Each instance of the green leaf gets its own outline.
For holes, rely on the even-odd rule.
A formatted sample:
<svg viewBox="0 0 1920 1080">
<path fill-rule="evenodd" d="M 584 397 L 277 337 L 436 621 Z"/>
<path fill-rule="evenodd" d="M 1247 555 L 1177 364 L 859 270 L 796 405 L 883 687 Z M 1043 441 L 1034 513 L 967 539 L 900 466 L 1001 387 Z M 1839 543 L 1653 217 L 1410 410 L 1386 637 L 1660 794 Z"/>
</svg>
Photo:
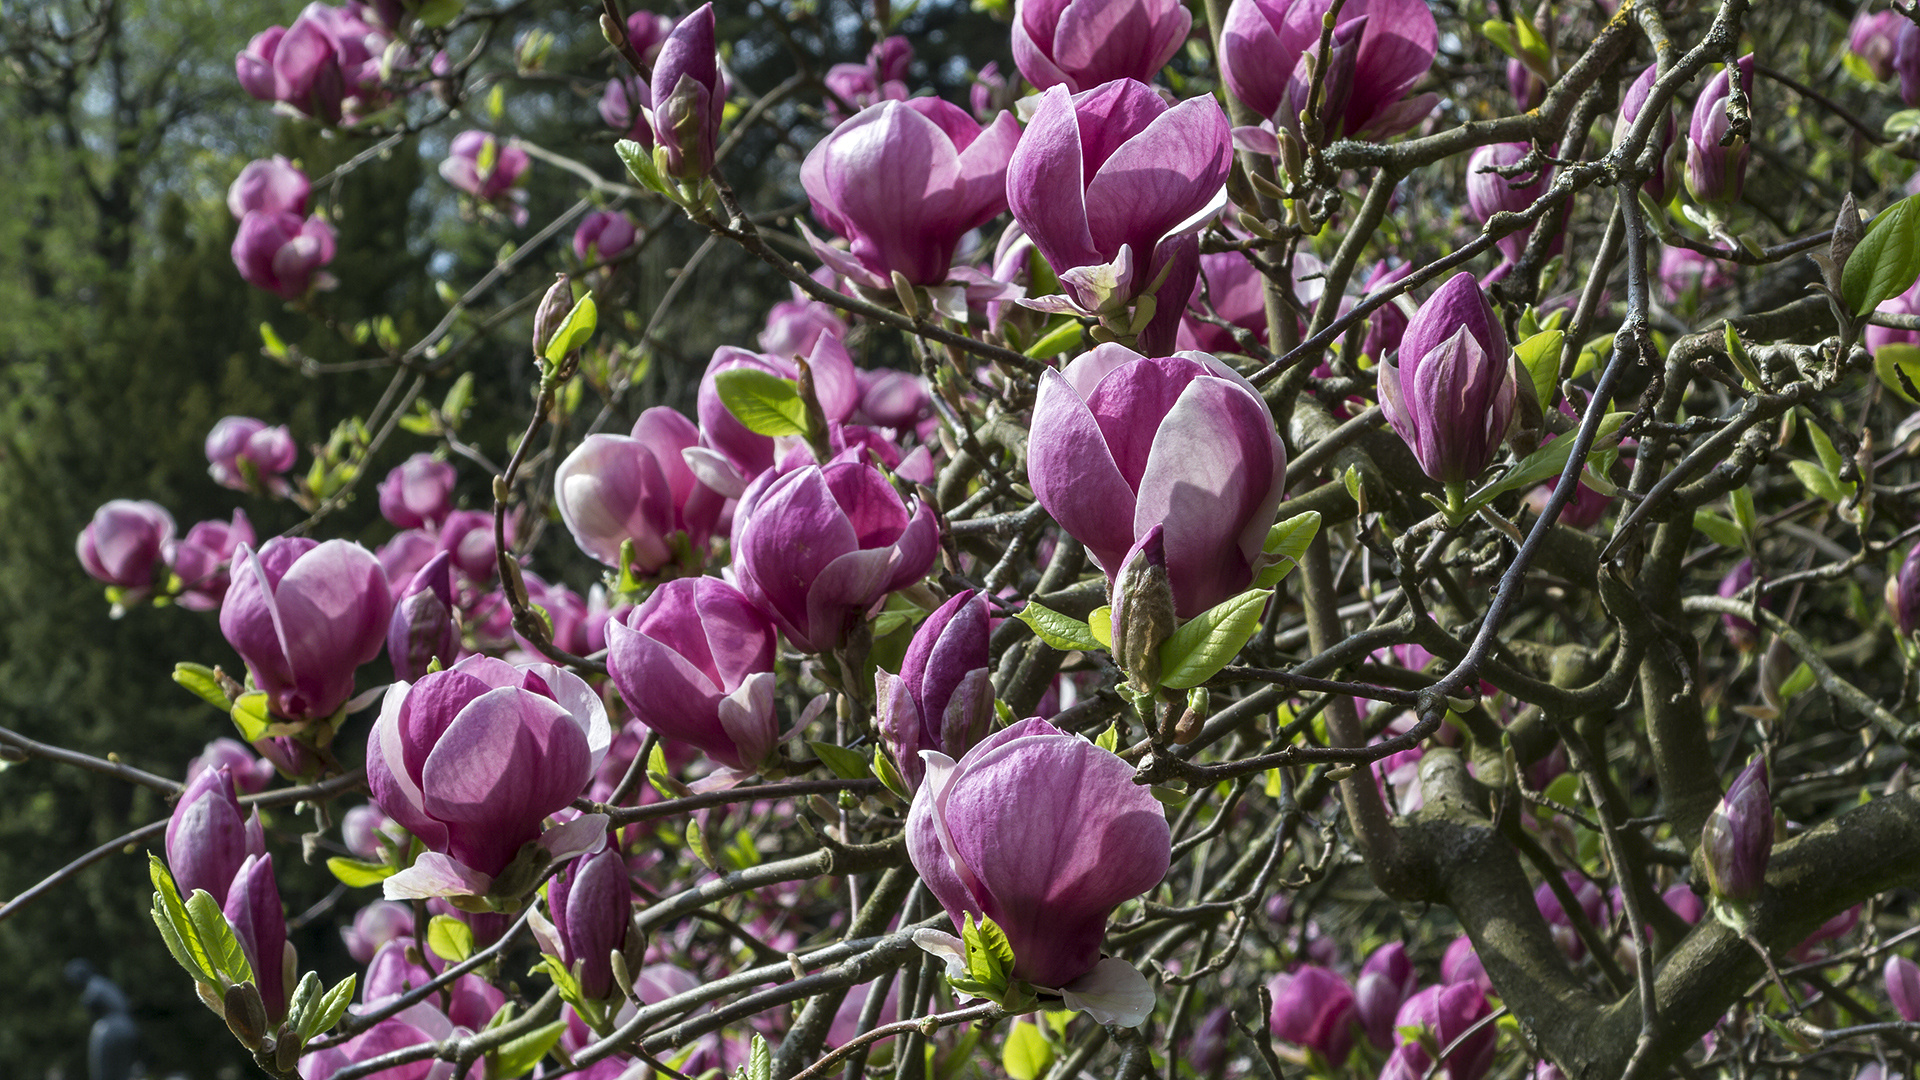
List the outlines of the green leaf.
<svg viewBox="0 0 1920 1080">
<path fill-rule="evenodd" d="M 636 181 L 653 191 L 671 198 L 673 194 L 667 181 L 660 171 L 649 148 L 631 140 L 621 140 L 616 143 L 616 152 Z"/>
<path fill-rule="evenodd" d="M 557 1043 L 567 1026 L 567 1021 L 563 1018 L 542 1026 L 507 1042 L 488 1055 L 492 1059 L 487 1072 L 488 1076 L 507 1080 L 527 1074 L 548 1052 Z"/>
<path fill-rule="evenodd" d="M 1882 383 L 1908 404 L 1920 404 L 1920 346 L 1902 343 L 1888 343 L 1880 346 L 1873 354 L 1875 370 Z"/>
<path fill-rule="evenodd" d="M 1757 536 L 1757 514 L 1754 497 L 1750 487 L 1739 487 L 1731 493 L 1729 499 L 1733 513 L 1734 521 L 1738 526 L 1744 540 L 1750 544 Z"/>
<path fill-rule="evenodd" d="M 1905 292 L 1920 276 L 1920 209 L 1916 205 L 1917 196 L 1911 196 L 1886 209 L 1872 221 L 1861 240 L 1849 257 L 1842 272 L 1842 295 L 1855 316 L 1864 316 L 1883 302 Z"/>
<path fill-rule="evenodd" d="M 770 1047 L 763 1036 L 755 1034 L 751 1042 L 748 1062 L 738 1067 L 735 1073 L 736 1080 L 772 1080 L 772 1060 Z"/>
<path fill-rule="evenodd" d="M 875 753 L 870 766 L 872 774 L 891 792 L 902 800 L 910 803 L 913 797 L 904 779 L 891 759 L 884 753 Z"/>
<path fill-rule="evenodd" d="M 1800 459 L 1795 459 L 1788 462 L 1790 468 L 1810 494 L 1830 503 L 1837 504 L 1851 494 L 1828 472 L 1815 463 Z"/>
<path fill-rule="evenodd" d="M 1821 464 L 1828 473 L 1837 478 L 1843 465 L 1843 459 L 1820 425 L 1811 422 L 1806 426 Z"/>
<path fill-rule="evenodd" d="M 439 411 L 449 427 L 457 426 L 459 418 L 465 413 L 471 402 L 474 380 L 471 371 L 461 375 L 450 388 Z"/>
<path fill-rule="evenodd" d="M 1103 605 L 1090 612 L 1087 624 L 1090 632 L 1103 648 L 1111 649 L 1112 643 L 1112 610 L 1110 605 Z"/>
<path fill-rule="evenodd" d="M 311 1014 L 321 999 L 322 984 L 317 972 L 307 971 L 300 979 L 288 1005 L 286 1023 L 289 1029 L 297 1034 L 301 1032 L 302 1026 L 311 1020 Z M 309 1036 L 300 1035 L 300 1041 L 304 1042 Z"/>
<path fill-rule="evenodd" d="M 698 818 L 688 822 L 685 832 L 685 838 L 693 854 L 706 866 L 717 873 L 720 871 Z"/>
<path fill-rule="evenodd" d="M 1815 681 L 1813 670 L 1803 661 L 1786 680 L 1780 685 L 1778 693 L 1782 701 L 1788 700 L 1812 687 Z"/>
<path fill-rule="evenodd" d="M 1883 125 L 1883 131 L 1887 138 L 1894 139 L 1908 131 L 1920 126 L 1920 109 L 1907 109 L 1897 111 L 1887 118 Z"/>
<path fill-rule="evenodd" d="M 277 360 L 285 359 L 288 351 L 286 344 L 277 334 L 269 322 L 261 322 L 259 330 L 263 345 L 263 351 L 271 357 Z"/>
<path fill-rule="evenodd" d="M 177 663 L 172 675 L 173 681 L 225 713 L 231 708 L 231 704 L 213 669 L 204 665 L 189 663 Z"/>
<path fill-rule="evenodd" d="M 1001 1057 L 1003 1067 L 1013 1080 L 1038 1080 L 1053 1063 L 1054 1053 L 1045 1036 L 1036 1025 L 1025 1021 L 1016 1021 L 1008 1031 Z"/>
<path fill-rule="evenodd" d="M 1096 745 L 1109 752 L 1117 753 L 1119 735 L 1117 723 L 1111 723 L 1094 741 Z"/>
<path fill-rule="evenodd" d="M 1724 338 L 1726 350 L 1730 361 L 1749 389 L 1758 390 L 1763 384 L 1759 370 L 1745 346 L 1744 341 L 1730 321 L 1724 325 Z"/>
<path fill-rule="evenodd" d="M 211 969 L 229 985 L 253 981 L 253 972 L 242 948 L 218 904 L 208 892 L 196 889 L 186 903 L 186 911 L 194 930 L 204 947 Z"/>
<path fill-rule="evenodd" d="M 256 691 L 245 694 L 231 704 L 230 715 L 244 742 L 251 743 L 267 736 L 272 721 L 268 713 L 268 699 L 265 693 Z"/>
<path fill-rule="evenodd" d="M 649 782 L 666 800 L 680 797 L 686 793 L 672 777 L 661 745 L 657 741 L 648 757 L 647 772 Z"/>
<path fill-rule="evenodd" d="M 727 409 L 746 427 L 757 434 L 774 437 L 807 435 L 806 412 L 795 382 L 758 369 L 736 368 L 721 372 L 714 377 L 716 392 Z"/>
<path fill-rule="evenodd" d="M 425 0 L 419 6 L 416 15 L 420 22 L 430 28 L 439 28 L 448 25 L 463 9 L 465 0 Z"/>
<path fill-rule="evenodd" d="M 1263 569 L 1254 583 L 1255 588 L 1271 588 L 1288 575 L 1316 536 L 1322 519 L 1318 511 L 1310 511 L 1278 522 L 1269 531 L 1262 548 L 1264 554 L 1275 561 Z M 1350 468 L 1350 490 L 1358 481 L 1358 474 Z"/>
<path fill-rule="evenodd" d="M 1737 551 L 1743 547 L 1742 531 L 1736 523 L 1704 509 L 1695 511 L 1693 522 L 1694 528 L 1705 535 L 1715 543 Z"/>
<path fill-rule="evenodd" d="M 1079 349 L 1084 332 L 1081 324 L 1070 316 L 1060 316 L 1050 328 L 1035 342 L 1024 351 L 1024 355 L 1037 360 L 1046 360 L 1067 352 Z"/>
<path fill-rule="evenodd" d="M 569 312 L 565 320 L 549 340 L 543 355 L 551 363 L 558 364 L 569 354 L 586 343 L 597 327 L 597 308 L 590 293 L 582 296 Z"/>
<path fill-rule="evenodd" d="M 849 780 L 862 779 L 869 775 L 868 760 L 857 751 L 822 741 L 809 741 L 809 745 L 820 759 L 840 778 Z"/>
<path fill-rule="evenodd" d="M 430 921 L 427 939 L 428 946 L 436 955 L 447 961 L 458 963 L 467 959 L 473 954 L 474 938 L 471 928 L 460 919 L 445 914 L 433 916 Z"/>
<path fill-rule="evenodd" d="M 1564 331 L 1548 330 L 1533 335 L 1515 346 L 1515 353 L 1531 378 L 1536 398 L 1544 406 L 1549 402 L 1558 378 L 1559 363 L 1565 336 Z"/>
<path fill-rule="evenodd" d="M 577 1005 L 586 1000 L 572 971 L 565 966 L 557 957 L 544 954 L 531 970 L 534 974 L 544 972 L 553 982 L 562 999 Z"/>
<path fill-rule="evenodd" d="M 1510 57 L 1519 58 L 1519 47 L 1516 41 L 1512 24 L 1502 20 L 1488 20 L 1481 25 L 1482 32 L 1493 44 Z"/>
<path fill-rule="evenodd" d="M 1259 625 L 1262 611 L 1271 593 L 1270 589 L 1257 588 L 1245 591 L 1200 614 L 1180 627 L 1160 648 L 1162 671 L 1160 686 L 1182 691 L 1199 685 L 1233 660 Z"/>
<path fill-rule="evenodd" d="M 149 853 L 150 879 L 154 887 L 152 916 L 169 950 L 180 965 L 198 982 L 217 985 L 218 979 L 213 965 L 200 941 L 173 879 L 165 864 L 156 856 Z"/>
<path fill-rule="evenodd" d="M 1565 467 L 1575 439 L 1570 434 L 1558 438 L 1527 457 L 1493 483 L 1473 493 L 1467 501 L 1468 509 L 1474 512 L 1505 492 L 1527 489 L 1549 480 L 1557 479 Z M 1594 444 L 1596 450 L 1606 441 L 1610 444 L 1613 436 L 1631 414 L 1623 412 L 1608 413 L 1602 420 Z"/>
<path fill-rule="evenodd" d="M 723 851 L 728 868 L 736 871 L 759 865 L 762 861 L 753 833 L 748 828 L 741 828 L 736 832 L 732 842 Z"/>
<path fill-rule="evenodd" d="M 1036 602 L 1029 602 L 1014 616 L 1026 624 L 1047 644 L 1062 651 L 1099 649 L 1103 647 L 1086 623 L 1046 607 Z"/>
<path fill-rule="evenodd" d="M 310 1018 L 308 1028 L 303 1033 L 305 1038 L 310 1039 L 331 1029 L 335 1026 L 351 1002 L 356 985 L 356 975 L 350 974 L 329 989 Z"/>
<path fill-rule="evenodd" d="M 976 924 L 969 914 L 964 924 L 962 938 L 965 946 L 967 975 L 971 980 L 987 985 L 1004 988 L 1008 985 L 1015 962 L 1015 954 L 1004 932 L 992 918 L 983 915 Z"/>
<path fill-rule="evenodd" d="M 398 872 L 391 864 L 361 860 L 342 856 L 328 858 L 326 865 L 336 878 L 351 889 L 375 885 Z"/>
<path fill-rule="evenodd" d="M 1841 60 L 1842 67 L 1857 78 L 1870 86 L 1877 86 L 1880 81 L 1874 73 L 1872 69 L 1865 59 L 1850 51 L 1842 55 Z"/>
</svg>

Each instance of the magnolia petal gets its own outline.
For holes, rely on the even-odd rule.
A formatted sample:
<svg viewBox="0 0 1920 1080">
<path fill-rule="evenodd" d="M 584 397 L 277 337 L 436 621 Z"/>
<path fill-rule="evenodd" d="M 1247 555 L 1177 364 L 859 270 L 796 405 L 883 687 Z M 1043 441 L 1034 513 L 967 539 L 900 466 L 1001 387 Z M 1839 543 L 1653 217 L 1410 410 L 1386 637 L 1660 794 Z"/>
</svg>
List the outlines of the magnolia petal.
<svg viewBox="0 0 1920 1080">
<path fill-rule="evenodd" d="M 944 962 L 946 975 L 950 978 L 962 978 L 966 976 L 965 947 L 962 938 L 929 928 L 914 930 L 911 936 L 914 944 Z"/>
<path fill-rule="evenodd" d="M 446 855 L 434 851 L 422 854 L 411 867 L 385 879 L 383 885 L 384 899 L 398 901 L 462 895 L 483 896 L 492 888 L 492 876 L 473 869 Z"/>
<path fill-rule="evenodd" d="M 1085 1011 L 1098 1023 L 1123 1027 L 1139 1027 L 1151 1016 L 1155 1002 L 1155 993 L 1147 979 L 1133 966 L 1122 960 L 1110 957 L 1102 959 L 1091 971 L 1059 989 L 1067 1008 Z"/>
<path fill-rule="evenodd" d="M 583 855 L 596 853 L 606 846 L 609 821 L 607 814 L 583 814 L 569 822 L 548 829 L 540 835 L 539 843 L 554 861 L 564 861 Z"/>
</svg>

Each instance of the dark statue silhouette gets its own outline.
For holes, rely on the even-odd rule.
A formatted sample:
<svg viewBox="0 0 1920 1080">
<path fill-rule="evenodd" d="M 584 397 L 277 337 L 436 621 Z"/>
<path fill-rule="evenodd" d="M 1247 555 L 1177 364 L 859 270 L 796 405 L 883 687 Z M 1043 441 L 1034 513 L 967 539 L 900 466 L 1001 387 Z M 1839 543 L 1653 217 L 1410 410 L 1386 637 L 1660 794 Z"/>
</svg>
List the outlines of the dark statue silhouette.
<svg viewBox="0 0 1920 1080">
<path fill-rule="evenodd" d="M 65 976 L 68 982 L 81 988 L 81 1002 L 94 1019 L 88 1039 L 88 1080 L 128 1080 L 133 1074 L 138 1036 L 138 1030 L 125 994 L 114 982 L 98 972 L 85 959 L 73 959 L 66 965 Z"/>
</svg>

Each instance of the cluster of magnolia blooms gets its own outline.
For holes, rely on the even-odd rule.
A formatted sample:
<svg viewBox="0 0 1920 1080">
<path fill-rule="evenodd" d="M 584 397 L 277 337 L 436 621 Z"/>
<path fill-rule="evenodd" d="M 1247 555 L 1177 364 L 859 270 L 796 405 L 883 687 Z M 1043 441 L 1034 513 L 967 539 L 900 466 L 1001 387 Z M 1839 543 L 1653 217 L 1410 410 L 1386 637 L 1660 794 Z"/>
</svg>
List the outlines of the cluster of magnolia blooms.
<svg viewBox="0 0 1920 1080">
<path fill-rule="evenodd" d="M 837 658 L 893 596 L 926 612 L 898 670 L 875 677 L 877 735 L 912 798 L 905 826 L 911 862 L 958 928 L 988 918 L 1007 935 L 1017 978 L 1111 1023 L 1140 1024 L 1154 1007 L 1145 977 L 1101 949 L 1115 907 L 1156 888 L 1170 863 L 1169 827 L 1160 805 L 1113 753 L 1036 717 L 995 729 L 988 639 L 1006 604 L 972 589 L 943 599 L 930 584 L 941 553 L 934 514 L 907 486 L 931 481 L 942 450 L 933 397 L 919 377 L 855 366 L 840 313 L 798 293 L 771 313 L 758 350 L 720 348 L 700 384 L 696 416 L 649 408 L 626 434 L 590 434 L 559 464 L 552 498 L 582 553 L 646 584 L 642 601 L 616 604 L 518 573 L 565 653 L 605 655 L 605 681 L 549 663 L 514 633 L 498 543 L 517 531 L 457 502 L 454 467 L 425 453 L 398 465 L 378 487 L 379 508 L 397 533 L 376 552 L 343 540 L 255 536 L 245 516 L 198 524 L 179 540 L 163 507 L 124 499 L 104 505 L 78 541 L 81 564 L 123 604 L 164 597 L 217 615 L 276 728 L 253 747 L 287 777 L 313 778 L 334 764 L 317 732 L 378 697 L 365 763 L 373 804 L 345 816 L 347 848 L 397 869 L 348 932 L 368 1011 L 438 970 L 403 899 L 464 919 L 481 945 L 495 939 L 549 873 L 535 935 L 596 1001 L 614 995 L 611 956 L 625 953 L 641 1000 L 670 999 L 712 976 L 628 931 L 636 881 L 653 891 L 671 877 L 647 835 L 572 805 L 610 798 L 649 731 L 711 790 L 781 763 L 784 739 L 818 714 L 779 715 L 778 657 Z M 1424 122 L 1436 95 L 1412 93 L 1436 55 L 1435 19 L 1420 0 L 1341 4 L 1328 57 L 1315 57 L 1328 0 L 1233 0 L 1219 57 L 1227 88 L 1265 122 L 1234 131 L 1212 96 L 1170 102 L 1151 82 L 1188 37 L 1191 17 L 1175 0 L 1021 2 L 1012 38 L 1019 71 L 1036 91 L 1024 128 L 987 71 L 968 109 L 908 90 L 911 48 L 899 38 L 828 74 L 830 132 L 808 153 L 799 176 L 823 234 L 807 234 L 830 287 L 881 298 L 919 288 L 943 314 L 991 327 L 1067 311 L 1124 332 L 1039 377 L 1026 475 L 1037 501 L 1107 576 L 1116 630 L 1151 624 L 1159 637 L 1252 584 L 1282 497 L 1286 454 L 1265 400 L 1220 354 L 1265 336 L 1261 275 L 1239 253 L 1201 254 L 1200 229 L 1221 219 L 1233 151 L 1402 134 Z M 1383 307 L 1364 331 L 1384 415 L 1430 478 L 1450 486 L 1476 480 L 1499 455 L 1531 393 L 1479 278 L 1461 272 L 1410 313 Z M 1271 1029 L 1282 1041 L 1338 1066 L 1360 1045 L 1386 1055 L 1382 1076 L 1425 1075 L 1443 1046 L 1455 1080 L 1484 1076 L 1493 1047 L 1487 980 L 1461 941 L 1425 988 L 1403 946 L 1378 949 L 1350 983 L 1326 961 L 1276 978 Z M 169 823 L 166 858 L 182 891 L 212 895 L 248 954 L 268 1025 L 284 1020 L 295 967 L 260 821 L 239 800 L 268 779 L 243 746 L 212 748 Z M 237 63 L 247 90 L 322 124 L 354 124 L 422 84 L 404 42 L 413 4 L 312 4 L 291 27 L 257 35 Z M 610 81 L 598 105 L 607 124 L 654 153 L 667 177 L 697 181 L 712 168 L 726 88 L 706 7 L 676 23 L 644 13 L 628 21 L 627 44 L 651 69 Z M 248 282 L 294 300 L 323 285 L 334 241 L 301 170 L 281 158 L 252 163 L 233 184 L 234 260 Z M 301 1072 L 314 1078 L 399 1047 L 481 1029 L 503 1003 L 499 990 L 470 975 L 363 1032 L 307 1054 Z M 1758 760 L 1707 825 L 1708 890 L 1730 913 L 1757 892 L 1775 829 Z M 236 490 L 285 495 L 296 449 L 286 428 L 230 417 L 206 441 L 213 477 Z M 1685 189 L 1704 206 L 1737 198 L 1747 149 L 1722 143 L 1731 81 L 1723 70 L 1700 95 L 1685 142 Z M 517 226 L 529 155 L 506 138 L 473 130 L 455 136 L 440 175 Z M 747 369 L 804 385 L 828 428 L 815 440 L 756 434 L 722 402 L 719 376 Z M 1546 171 L 1506 177 L 1531 151 L 1518 144 L 1477 151 L 1464 199 L 1477 220 L 1531 205 L 1546 189 Z M 581 265 L 616 261 L 637 239 L 630 218 L 604 209 L 582 222 L 572 244 Z M 1720 265 L 1676 248 L 1661 257 L 1659 282 L 1671 303 L 1727 282 Z M 1606 924 L 1617 906 L 1577 874 L 1566 882 L 1588 925 Z M 1573 951 L 1583 947 L 1557 891 L 1543 885 L 1539 905 Z M 965 253 L 976 232 L 1009 211 L 1013 220 L 984 260 Z M 920 943 L 965 971 L 960 938 L 923 930 Z M 1654 70 L 1628 86 L 1618 130 L 1637 122 Z M 385 653 L 396 681 L 355 698 L 364 668 Z M 1887 978 L 1904 1014 L 1920 1000 L 1910 963 Z M 1327 102 L 1312 130 L 1300 114 L 1317 77 Z M 1696 894 L 1681 886 L 1667 898 L 1687 918 L 1701 916 Z M 1409 268 L 1379 264 L 1361 290 L 1392 283 Z M 1317 267 L 1305 252 L 1293 264 L 1310 301 Z M 587 1075 L 618 1076 L 634 1063 L 613 1053 Z M 597 1036 L 570 1011 L 569 1052 Z M 1671 117 L 1655 142 L 1663 162 L 1677 135 Z M 1391 788 L 1410 762 L 1388 760 L 1380 777 Z M 1680 191 L 1658 172 L 1648 187 L 1661 200 Z M 791 941 L 770 910 L 756 929 Z M 725 1065 L 740 1048 L 715 1045 L 708 1063 Z M 1060 290 L 1039 296 L 1041 262 Z"/>
</svg>

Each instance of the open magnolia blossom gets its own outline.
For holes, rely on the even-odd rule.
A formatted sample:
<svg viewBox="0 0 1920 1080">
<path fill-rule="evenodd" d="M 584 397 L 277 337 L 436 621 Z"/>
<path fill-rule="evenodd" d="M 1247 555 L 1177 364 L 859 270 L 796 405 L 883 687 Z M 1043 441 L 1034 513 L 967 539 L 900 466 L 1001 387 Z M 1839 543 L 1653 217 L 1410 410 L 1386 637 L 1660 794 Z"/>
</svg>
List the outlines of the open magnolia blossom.
<svg viewBox="0 0 1920 1080">
<path fill-rule="evenodd" d="M 368 743 L 368 784 L 380 809 L 429 848 L 412 866 L 386 879 L 383 887 L 389 901 L 442 896 L 496 897 L 509 903 L 535 884 L 545 864 L 599 849 L 605 842 L 606 816 L 591 813 L 546 829 L 545 819 L 567 808 L 607 752 L 612 735 L 600 697 L 577 675 L 544 663 L 518 667 L 490 657 L 473 656 L 449 669 L 390 687 Z M 512 868 L 511 881 L 499 880 Z M 509 896 L 497 896 L 503 883 Z"/>
</svg>

